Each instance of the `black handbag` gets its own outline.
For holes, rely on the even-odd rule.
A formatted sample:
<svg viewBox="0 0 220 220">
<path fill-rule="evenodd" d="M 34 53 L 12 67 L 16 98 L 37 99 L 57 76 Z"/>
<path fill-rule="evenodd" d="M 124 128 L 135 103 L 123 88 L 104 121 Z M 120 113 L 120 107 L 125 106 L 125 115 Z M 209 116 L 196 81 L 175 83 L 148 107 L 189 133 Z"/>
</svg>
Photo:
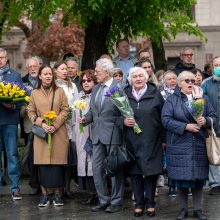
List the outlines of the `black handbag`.
<svg viewBox="0 0 220 220">
<path fill-rule="evenodd" d="M 104 166 L 105 172 L 108 176 L 113 177 L 117 174 L 117 171 L 123 169 L 134 161 L 135 159 L 131 152 L 128 150 L 125 141 L 125 137 L 123 137 L 123 144 L 117 147 L 112 151 L 111 150 L 111 145 L 114 127 L 113 125 L 113 128 L 111 136 L 110 143 L 106 158 L 105 158 L 104 162 Z"/>
<path fill-rule="evenodd" d="M 48 135 L 44 129 L 40 126 L 36 125 L 34 125 L 32 129 L 33 134 L 40 138 L 45 139 L 43 140 L 47 140 Z M 55 91 L 53 91 L 53 93 L 51 105 L 51 112 L 53 109 L 53 105 L 54 101 Z M 38 116 L 36 114 L 36 116 L 34 121 L 36 121 L 36 120 Z"/>
</svg>

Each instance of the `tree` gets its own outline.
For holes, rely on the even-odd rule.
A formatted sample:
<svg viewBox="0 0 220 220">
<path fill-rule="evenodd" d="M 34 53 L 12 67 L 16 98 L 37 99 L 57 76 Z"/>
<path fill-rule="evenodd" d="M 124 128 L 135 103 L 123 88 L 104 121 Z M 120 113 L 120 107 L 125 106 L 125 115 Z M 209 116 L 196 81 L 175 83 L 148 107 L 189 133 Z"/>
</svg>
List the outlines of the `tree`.
<svg viewBox="0 0 220 220">
<path fill-rule="evenodd" d="M 12 0 L 8 2 L 16 2 L 15 6 L 17 9 L 14 13 L 10 13 L 9 24 L 13 24 L 13 20 L 17 15 L 17 19 L 26 16 L 31 19 L 38 19 L 44 27 L 49 25 L 49 16 L 55 13 L 58 8 L 62 9 L 64 16 L 63 20 L 64 24 L 75 19 L 85 31 L 85 49 L 82 62 L 83 68 L 93 67 L 95 61 L 102 53 L 106 53 L 107 50 L 111 51 L 116 40 L 123 37 L 124 38 L 140 36 L 143 37 L 148 35 L 155 44 L 160 45 L 161 40 L 165 39 L 170 40 L 174 38 L 178 32 L 183 31 L 193 34 L 205 39 L 198 27 L 193 21 L 191 13 L 191 7 L 197 2 L 194 0 L 147 0 L 143 1 L 139 0 L 67 0 L 53 0 L 49 1 L 43 0 Z M 13 6 L 10 7 L 11 11 L 14 10 Z"/>
<path fill-rule="evenodd" d="M 62 58 L 65 53 L 71 52 L 77 57 L 82 57 L 84 49 L 85 41 L 84 42 L 85 35 L 84 31 L 78 27 L 78 25 L 74 22 L 70 23 L 66 26 L 64 26 L 60 18 L 63 15 L 55 17 L 53 22 L 48 26 L 43 33 L 40 29 L 40 25 L 34 24 L 35 28 L 32 32 L 27 39 L 28 42 L 24 55 L 25 58 L 31 55 L 37 55 L 51 61 L 55 61 Z"/>
</svg>

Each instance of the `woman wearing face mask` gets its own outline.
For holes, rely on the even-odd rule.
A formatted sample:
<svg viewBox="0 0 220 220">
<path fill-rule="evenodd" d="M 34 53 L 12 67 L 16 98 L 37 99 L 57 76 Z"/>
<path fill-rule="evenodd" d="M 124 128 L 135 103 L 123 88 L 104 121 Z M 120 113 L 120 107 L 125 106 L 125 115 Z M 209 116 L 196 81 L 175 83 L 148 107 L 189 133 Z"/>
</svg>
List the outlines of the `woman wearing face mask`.
<svg viewBox="0 0 220 220">
<path fill-rule="evenodd" d="M 74 157 L 74 146 L 72 140 L 72 116 L 70 107 L 71 108 L 73 104 L 73 102 L 77 99 L 78 95 L 78 92 L 75 84 L 71 82 L 71 80 L 67 75 L 67 66 L 65 62 L 61 61 L 57 61 L 54 65 L 54 70 L 56 77 L 56 85 L 64 90 L 66 96 L 68 101 L 69 111 L 68 119 L 66 121 L 66 125 L 68 133 L 69 141 L 68 163 L 66 167 L 65 168 L 65 181 L 64 194 L 70 198 L 74 198 L 73 194 L 70 190 L 70 184 L 74 166 L 76 166 L 76 154 Z"/>
<path fill-rule="evenodd" d="M 87 205 L 97 205 L 98 201 L 98 197 L 97 196 L 93 178 L 92 167 L 92 155 L 91 128 L 92 124 L 84 127 L 84 132 L 80 133 L 79 127 L 79 123 L 75 123 L 75 125 L 73 128 L 73 135 L 75 135 L 76 142 L 77 158 L 78 183 L 81 189 L 85 190 L 89 193 L 89 197 L 86 200 L 82 201 L 82 204 Z M 89 105 L 93 88 L 97 82 L 96 83 L 95 71 L 90 69 L 86 69 L 88 70 L 83 71 L 80 77 L 80 84 L 82 88 L 82 90 L 79 94 L 78 98 L 79 100 L 83 99 L 86 101 L 87 105 L 86 109 L 82 111 L 85 115 L 89 109 Z M 79 115 L 79 111 L 76 111 L 76 119 Z"/>
<path fill-rule="evenodd" d="M 34 141 L 33 145 L 34 149 L 34 164 L 38 166 L 39 176 L 39 180 L 42 193 L 38 207 L 46 207 L 49 203 L 46 189 L 51 188 L 54 192 L 53 204 L 56 206 L 62 206 L 63 204 L 61 190 L 63 186 L 64 182 L 64 165 L 67 164 L 68 138 L 65 123 L 68 113 L 68 105 L 65 93 L 64 93 L 63 89 L 56 87 L 54 73 L 51 67 L 45 65 L 40 68 L 38 78 L 38 84 L 37 89 L 33 90 L 31 94 L 29 105 L 27 109 L 29 117 L 33 124 L 40 126 L 44 129 L 46 133 L 52 133 L 52 152 L 50 156 L 48 150 L 48 145 L 47 141 L 34 135 Z M 51 126 L 47 125 L 43 116 L 46 112 L 51 111 L 51 105 L 52 109 L 56 113 L 56 117 L 53 121 Z"/>
<path fill-rule="evenodd" d="M 166 130 L 166 145 L 167 167 L 167 172 L 170 179 L 170 184 L 178 188 L 178 194 L 180 201 L 180 210 L 176 218 L 178 220 L 187 218 L 188 214 L 188 189 L 191 188 L 193 200 L 194 217 L 201 220 L 205 220 L 208 218 L 203 214 L 201 204 L 203 187 L 208 177 L 209 165 L 206 150 L 206 128 L 210 128 L 211 124 L 210 118 L 212 118 L 214 122 L 216 118 L 216 114 L 207 97 L 203 97 L 205 102 L 203 115 L 196 120 L 192 116 L 190 112 L 190 107 L 192 102 L 195 98 L 193 96 L 193 89 L 195 81 L 195 78 L 194 74 L 188 71 L 182 71 L 177 78 L 178 87 L 175 89 L 174 94 L 167 98 L 162 111 L 162 122 Z"/>
</svg>

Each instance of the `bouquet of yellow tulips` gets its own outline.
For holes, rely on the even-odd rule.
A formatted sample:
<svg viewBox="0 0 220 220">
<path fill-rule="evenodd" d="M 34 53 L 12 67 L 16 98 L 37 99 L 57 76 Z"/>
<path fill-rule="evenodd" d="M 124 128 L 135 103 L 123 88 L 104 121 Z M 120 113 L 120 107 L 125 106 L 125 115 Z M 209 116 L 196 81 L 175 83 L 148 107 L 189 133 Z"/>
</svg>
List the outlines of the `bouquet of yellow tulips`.
<svg viewBox="0 0 220 220">
<path fill-rule="evenodd" d="M 46 124 L 49 126 L 51 126 L 53 121 L 56 117 L 57 116 L 55 112 L 53 111 L 50 111 L 46 112 L 43 116 L 46 120 Z M 52 154 L 52 137 L 51 133 L 48 133 L 48 142 L 47 140 L 48 144 L 48 151 L 50 158 Z"/>
<path fill-rule="evenodd" d="M 72 105 L 73 110 L 79 109 L 80 115 L 81 118 L 82 116 L 82 111 L 86 109 L 87 105 L 86 101 L 83 99 L 79 100 L 74 101 L 73 106 Z M 81 133 L 85 132 L 84 131 L 83 123 L 82 125 L 81 122 L 79 126 L 80 132 Z"/>
<path fill-rule="evenodd" d="M 29 99 L 31 91 L 29 90 L 21 84 L 19 83 L 15 83 L 3 81 L 4 82 L 0 82 L 0 102 L 9 102 L 13 103 L 24 102 L 29 102 Z"/>
</svg>

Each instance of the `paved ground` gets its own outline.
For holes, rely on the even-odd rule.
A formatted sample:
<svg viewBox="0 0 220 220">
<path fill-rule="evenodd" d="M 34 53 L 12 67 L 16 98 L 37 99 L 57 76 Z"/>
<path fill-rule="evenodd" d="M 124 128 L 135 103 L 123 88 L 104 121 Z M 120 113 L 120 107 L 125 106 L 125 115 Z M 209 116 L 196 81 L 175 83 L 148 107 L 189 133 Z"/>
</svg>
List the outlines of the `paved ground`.
<svg viewBox="0 0 220 220">
<path fill-rule="evenodd" d="M 86 193 L 76 190 L 75 197 L 77 197 L 73 200 L 64 199 L 64 207 L 55 208 L 52 204 L 45 208 L 38 208 L 37 206 L 39 198 L 38 196 L 29 196 L 28 193 L 30 189 L 27 184 L 28 180 L 23 178 L 21 182 L 21 189 L 23 200 L 14 202 L 11 197 L 9 193 L 9 185 L 3 187 L 0 197 L 0 220 L 41 220 L 52 219 L 57 220 L 61 219 L 68 220 L 131 220 L 135 219 L 133 215 L 133 211 L 131 197 L 131 193 L 129 189 L 126 190 L 125 196 L 125 200 L 122 211 L 112 214 L 108 214 L 104 212 L 94 213 L 90 211 L 91 206 L 84 206 L 79 203 L 86 197 Z M 159 189 L 159 195 L 156 200 L 157 216 L 151 219 L 155 220 L 170 219 L 174 219 L 179 209 L 177 202 L 177 198 L 171 198 L 166 195 L 167 189 L 166 187 Z M 220 220 L 220 195 L 214 196 L 208 196 L 208 189 L 205 189 L 203 200 L 203 210 L 207 215 L 209 220 Z M 192 200 L 190 197 L 189 204 L 189 220 L 192 219 Z M 144 215 L 143 217 L 137 219 L 150 219 L 148 216 Z"/>
</svg>

